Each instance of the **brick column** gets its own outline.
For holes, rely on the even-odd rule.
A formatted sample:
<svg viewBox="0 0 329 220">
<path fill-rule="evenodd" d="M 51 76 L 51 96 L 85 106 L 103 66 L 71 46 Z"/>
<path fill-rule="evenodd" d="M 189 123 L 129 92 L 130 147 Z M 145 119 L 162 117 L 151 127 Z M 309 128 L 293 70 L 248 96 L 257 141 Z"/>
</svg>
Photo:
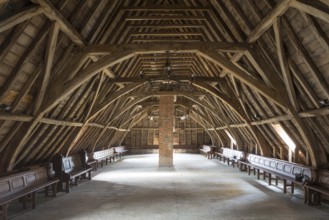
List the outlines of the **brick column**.
<svg viewBox="0 0 329 220">
<path fill-rule="evenodd" d="M 173 126 L 174 108 L 174 97 L 172 96 L 160 96 L 159 99 L 159 167 L 172 167 L 173 165 Z"/>
</svg>

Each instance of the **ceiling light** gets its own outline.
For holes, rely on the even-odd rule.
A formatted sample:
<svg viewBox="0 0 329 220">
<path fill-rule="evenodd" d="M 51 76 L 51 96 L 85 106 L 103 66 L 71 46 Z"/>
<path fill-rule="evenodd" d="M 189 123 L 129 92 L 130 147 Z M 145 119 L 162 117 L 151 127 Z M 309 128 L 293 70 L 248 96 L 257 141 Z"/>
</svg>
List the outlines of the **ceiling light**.
<svg viewBox="0 0 329 220">
<path fill-rule="evenodd" d="M 0 110 L 3 110 L 7 112 L 8 111 L 12 108 L 11 106 L 4 104 L 0 104 Z"/>
<path fill-rule="evenodd" d="M 186 120 L 189 116 L 188 115 L 184 115 L 179 118 L 182 120 Z"/>
<path fill-rule="evenodd" d="M 141 70 L 139 74 L 139 78 L 141 78 L 141 80 L 144 76 L 144 74 L 142 70 Z"/>
<path fill-rule="evenodd" d="M 323 107 L 329 106 L 329 100 L 327 99 L 323 99 L 325 100 L 321 100 L 320 99 L 319 104 Z"/>
</svg>

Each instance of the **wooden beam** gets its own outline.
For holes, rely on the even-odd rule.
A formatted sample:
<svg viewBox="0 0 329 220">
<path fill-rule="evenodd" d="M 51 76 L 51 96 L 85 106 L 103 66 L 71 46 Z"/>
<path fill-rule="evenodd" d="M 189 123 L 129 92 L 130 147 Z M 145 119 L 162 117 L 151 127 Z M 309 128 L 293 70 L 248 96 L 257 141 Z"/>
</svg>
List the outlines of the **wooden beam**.
<svg viewBox="0 0 329 220">
<path fill-rule="evenodd" d="M 200 32 L 151 32 L 153 33 L 145 32 L 132 32 L 128 35 L 132 37 L 137 36 L 151 36 L 164 37 L 187 36 L 201 36 L 204 34 Z M 147 40 L 146 38 L 145 40 Z"/>
<path fill-rule="evenodd" d="M 250 75 L 240 69 L 229 61 L 227 60 L 218 53 L 216 51 L 210 50 L 203 50 L 198 53 L 198 54 L 203 57 L 220 66 L 226 71 L 233 75 L 236 78 L 261 94 L 270 99 L 284 109 L 286 109 L 288 105 L 276 91 L 266 86 L 265 83 L 258 80 L 254 78 Z"/>
<path fill-rule="evenodd" d="M 49 33 L 48 40 L 46 48 L 44 65 L 43 66 L 43 72 L 41 85 L 38 92 L 35 103 L 34 104 L 34 112 L 38 111 L 44 99 L 46 92 L 47 87 L 49 83 L 50 76 L 53 64 L 55 52 L 56 50 L 57 41 L 59 30 L 59 26 L 57 22 L 53 22 Z"/>
<path fill-rule="evenodd" d="M 40 45 L 43 43 L 46 36 L 49 30 L 49 26 L 48 25 L 44 25 L 39 31 L 38 33 L 33 40 L 33 42 L 25 49 L 24 53 L 20 56 L 19 60 L 15 65 L 9 76 L 7 77 L 5 82 L 0 89 L 0 100 L 4 98 L 11 89 L 14 84 L 22 73 L 22 69 L 24 65 L 25 62 L 27 62 L 35 51 L 35 50 L 39 49 Z"/>
<path fill-rule="evenodd" d="M 175 4 L 171 5 L 167 4 L 169 5 L 147 5 L 147 7 L 142 7 L 144 6 L 138 7 L 126 7 L 120 10 L 128 11 L 147 12 L 152 12 L 156 11 L 160 12 L 167 11 L 209 11 L 210 9 L 206 7 L 196 7 L 183 5 L 179 5 Z"/>
<path fill-rule="evenodd" d="M 304 91 L 312 102 L 315 107 L 319 108 L 320 106 L 318 94 L 316 93 L 312 87 L 309 82 L 301 72 L 291 57 L 289 60 L 289 66 L 293 75 L 300 84 Z"/>
<path fill-rule="evenodd" d="M 58 120 L 47 118 L 42 118 L 40 121 L 40 123 L 50 124 L 54 125 L 65 126 L 78 127 L 82 127 L 83 125 L 83 123 L 81 122 L 68 121 Z"/>
<path fill-rule="evenodd" d="M 49 0 L 30 0 L 33 2 L 40 5 L 44 10 L 45 14 L 50 20 L 55 21 L 59 24 L 59 27 L 62 32 L 64 32 L 67 37 L 77 45 L 80 47 L 84 47 L 87 43 L 86 42 L 77 31 L 72 24 L 69 23 L 66 19 L 53 5 Z"/>
<path fill-rule="evenodd" d="M 327 52 L 329 49 L 329 38 L 326 34 L 322 29 L 322 28 L 316 19 L 312 16 L 303 12 L 301 12 L 302 15 L 306 21 L 309 25 L 309 26 L 313 31 L 318 40 L 325 49 Z"/>
<path fill-rule="evenodd" d="M 183 96 L 187 95 L 192 96 L 203 96 L 206 94 L 203 92 L 193 92 L 175 91 L 156 91 L 152 92 L 148 92 L 147 94 L 143 93 L 134 93 L 129 96 L 134 98 L 137 97 L 141 97 L 162 96 L 169 96 L 167 95 L 174 96 Z"/>
<path fill-rule="evenodd" d="M 202 41 L 202 39 L 200 38 L 192 39 L 194 38 L 187 38 L 183 39 L 183 38 L 172 37 L 168 37 L 164 38 L 165 37 L 153 38 L 144 38 L 132 37 L 131 40 L 132 43 L 136 43 L 141 44 L 141 43 L 145 44 L 158 43 L 165 43 L 169 42 L 180 43 L 184 42 L 185 43 L 198 43 Z"/>
<path fill-rule="evenodd" d="M 128 24 L 128 28 L 129 27 L 133 29 L 147 28 L 158 29 L 175 29 L 190 28 L 188 29 L 195 28 L 205 28 L 205 25 L 201 24 Z"/>
<path fill-rule="evenodd" d="M 277 3 L 277 4 L 258 24 L 250 33 L 246 42 L 249 43 L 255 43 L 272 25 L 276 18 L 280 16 L 286 12 L 290 6 L 290 5 L 294 0 L 284 0 Z M 244 55 L 242 54 L 236 54 L 231 58 L 232 62 L 237 62 Z"/>
<path fill-rule="evenodd" d="M 86 120 L 88 121 L 95 117 L 98 114 L 115 101 L 119 98 L 128 93 L 141 86 L 143 84 L 141 83 L 133 83 L 126 86 L 126 87 L 114 93 L 113 93 L 108 97 L 101 103 L 99 103 L 91 113 L 89 118 Z"/>
<path fill-rule="evenodd" d="M 321 89 L 328 99 L 329 97 L 329 85 L 323 74 L 322 74 L 317 66 L 312 59 L 310 55 L 301 42 L 291 26 L 287 19 L 283 18 L 282 21 L 286 28 L 286 31 L 290 40 L 293 45 L 301 55 L 307 66 L 310 69 L 313 76 L 316 81 Z"/>
<path fill-rule="evenodd" d="M 291 6 L 302 11 L 312 15 L 313 16 L 323 20 L 324 21 L 328 23 L 329 23 L 329 7 L 323 3 L 319 1 L 300 0 L 292 2 Z"/>
<path fill-rule="evenodd" d="M 278 76 L 276 72 L 272 69 L 268 61 L 264 56 L 264 55 L 261 51 L 260 47 L 255 46 L 255 47 L 249 50 L 246 54 L 246 56 L 251 64 L 256 70 L 260 75 L 262 79 L 266 82 L 267 85 L 277 91 L 281 91 L 281 89 L 284 85 L 281 80 Z M 245 69 L 246 68 L 240 67 L 241 68 Z"/>
<path fill-rule="evenodd" d="M 140 45 L 132 44 L 99 44 L 87 46 L 84 51 L 90 55 L 103 55 L 112 53 L 115 51 L 126 50 L 130 50 L 140 54 L 165 53 L 186 53 L 190 52 L 192 53 L 198 50 L 205 49 L 203 50 L 211 49 L 228 52 L 244 52 L 253 46 L 250 44 L 242 43 L 220 42 L 208 42 L 206 43 L 202 42 L 200 43 L 172 43 L 144 44 Z"/>
<path fill-rule="evenodd" d="M 134 52 L 124 50 L 119 52 L 118 52 L 113 55 L 109 55 L 104 57 L 100 59 L 96 62 L 88 66 L 88 67 L 81 71 L 81 73 L 65 84 L 59 82 L 60 88 L 53 86 L 49 88 L 49 96 L 47 100 L 43 105 L 42 111 L 45 112 L 57 105 L 59 101 L 65 98 L 69 94 L 84 83 L 104 69 L 114 65 L 121 62 L 134 56 Z"/>
<path fill-rule="evenodd" d="M 199 20 L 197 21 L 203 20 L 207 20 L 206 17 L 202 16 L 127 16 L 126 18 L 125 16 L 125 21 L 138 21 L 155 20 L 162 20 L 160 21 L 167 20 L 176 20 L 174 21 L 181 20 Z"/>
<path fill-rule="evenodd" d="M 250 34 L 247 41 L 249 43 L 253 43 L 257 41 L 259 37 L 263 35 L 272 25 L 273 23 L 276 19 L 278 17 L 285 13 L 288 9 L 290 5 L 294 0 L 282 0 L 268 13 L 256 27 Z"/>
<path fill-rule="evenodd" d="M 148 32 L 132 32 L 128 34 L 131 36 L 161 36 L 159 37 L 166 36 L 201 36 L 204 34 L 201 32 Z M 147 40 L 146 38 L 145 40 Z"/>
<path fill-rule="evenodd" d="M 0 23 L 0 33 L 1 33 L 6 30 L 13 27 L 14 26 L 29 19 L 33 18 L 33 17 L 38 15 L 44 13 L 44 9 L 41 7 L 37 6 L 33 6 L 31 7 L 25 8 L 21 11 L 20 11 L 15 14 L 10 16 L 10 17 L 3 19 L 2 20 Z"/>
<path fill-rule="evenodd" d="M 291 103 L 295 111 L 299 111 L 299 105 L 297 99 L 292 77 L 289 67 L 285 50 L 283 42 L 282 31 L 281 22 L 281 18 L 280 20 L 279 16 L 274 24 L 274 30 L 276 43 L 276 47 L 279 61 L 284 82 L 286 86 L 286 90 Z"/>
</svg>

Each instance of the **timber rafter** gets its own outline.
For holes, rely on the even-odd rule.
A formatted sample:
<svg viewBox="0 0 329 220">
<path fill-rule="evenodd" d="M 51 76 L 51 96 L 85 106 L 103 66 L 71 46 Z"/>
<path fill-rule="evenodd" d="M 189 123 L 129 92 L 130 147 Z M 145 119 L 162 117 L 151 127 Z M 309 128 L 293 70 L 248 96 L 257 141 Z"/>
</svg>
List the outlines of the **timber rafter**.
<svg viewBox="0 0 329 220">
<path fill-rule="evenodd" d="M 328 78 L 329 74 L 327 54 L 329 46 L 328 33 L 329 13 L 327 0 L 316 1 L 298 0 L 266 1 L 262 4 L 257 4 L 253 1 L 206 1 L 199 0 L 179 1 L 156 1 L 151 4 L 144 1 L 114 0 L 110 2 L 91 0 L 74 3 L 69 1 L 37 0 L 24 1 L 20 0 L 13 2 L 5 0 L 0 6 L 1 59 L 0 96 L 0 139 L 1 171 L 10 171 L 18 167 L 35 162 L 44 162 L 57 153 L 72 154 L 84 149 L 95 150 L 105 148 L 128 141 L 127 137 L 136 125 L 149 138 L 157 139 L 155 132 L 147 129 L 158 125 L 148 119 L 149 113 L 158 114 L 158 97 L 165 94 L 175 96 L 177 112 L 175 116 L 179 121 L 180 115 L 190 113 L 191 119 L 181 123 L 187 129 L 181 129 L 176 135 L 185 142 L 187 137 L 196 144 L 201 144 L 197 140 L 200 134 L 207 140 L 208 135 L 214 145 L 223 146 L 229 144 L 228 131 L 238 140 L 237 149 L 253 150 L 264 155 L 287 159 L 288 154 L 283 141 L 272 128 L 271 123 L 280 123 L 295 140 L 302 157 L 295 153 L 294 158 L 317 168 L 328 166 L 329 144 Z M 196 124 L 204 129 L 191 129 Z"/>
</svg>

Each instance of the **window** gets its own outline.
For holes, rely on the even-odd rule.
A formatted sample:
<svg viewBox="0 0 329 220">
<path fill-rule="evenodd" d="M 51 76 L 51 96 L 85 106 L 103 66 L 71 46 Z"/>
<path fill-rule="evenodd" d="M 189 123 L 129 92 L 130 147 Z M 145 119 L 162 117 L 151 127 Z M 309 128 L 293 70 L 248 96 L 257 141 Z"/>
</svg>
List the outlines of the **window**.
<svg viewBox="0 0 329 220">
<path fill-rule="evenodd" d="M 235 146 L 236 145 L 236 141 L 230 133 L 226 130 L 225 131 L 226 133 L 229 137 L 231 141 L 231 144 L 232 142 Z"/>
<path fill-rule="evenodd" d="M 290 150 L 295 151 L 296 145 L 286 132 L 280 124 L 272 124 L 272 126 L 277 133 L 288 146 Z"/>
</svg>

